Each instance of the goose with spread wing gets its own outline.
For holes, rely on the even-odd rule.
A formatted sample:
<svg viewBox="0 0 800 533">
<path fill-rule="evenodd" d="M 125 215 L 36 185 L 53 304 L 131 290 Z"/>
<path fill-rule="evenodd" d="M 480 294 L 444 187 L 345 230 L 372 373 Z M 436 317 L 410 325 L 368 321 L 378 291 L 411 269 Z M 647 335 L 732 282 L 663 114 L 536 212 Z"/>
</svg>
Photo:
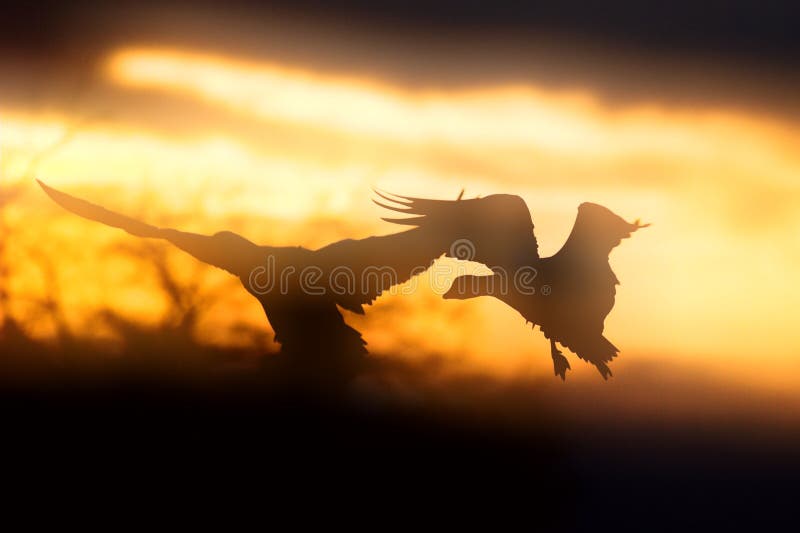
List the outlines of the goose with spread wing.
<svg viewBox="0 0 800 533">
<path fill-rule="evenodd" d="M 493 274 L 480 276 L 468 275 L 458 276 L 443 298 L 450 299 L 467 299 L 482 296 L 496 297 L 515 309 L 534 327 L 538 325 L 550 344 L 555 374 L 565 380 L 570 364 L 556 344 L 567 347 L 581 358 L 594 365 L 606 380 L 611 374 L 608 364 L 620 351 L 603 335 L 605 318 L 614 306 L 618 280 L 609 263 L 609 254 L 620 242 L 645 225 L 628 222 L 601 205 L 590 203 L 581 203 L 572 231 L 563 247 L 553 256 L 540 259 L 530 213 L 523 199 L 517 196 L 495 195 L 481 199 L 465 200 L 458 202 L 434 201 L 400 197 L 400 201 L 389 207 L 415 217 L 395 221 L 406 224 L 419 224 L 432 220 L 457 221 L 451 235 L 459 236 L 464 228 L 472 229 L 465 233 L 478 238 L 471 243 L 474 249 L 471 259 L 492 268 Z M 490 213 L 485 208 L 486 202 L 492 202 L 494 218 L 480 218 Z M 462 221 L 465 214 L 471 219 L 468 225 Z M 483 225 L 485 231 L 473 231 L 479 225 Z M 518 228 L 516 232 L 507 232 L 507 228 Z M 470 205 L 481 206 L 470 211 Z"/>
<path fill-rule="evenodd" d="M 469 239 L 476 242 L 495 242 L 489 235 L 498 227 L 508 243 L 517 242 L 532 232 L 532 224 L 522 216 L 525 206 L 514 201 L 511 212 L 504 201 L 490 198 L 477 202 L 472 200 L 456 201 L 459 209 L 451 210 L 451 201 L 418 199 L 414 205 L 430 212 L 429 216 L 422 214 L 412 222 L 417 227 L 398 233 L 355 240 L 347 238 L 316 250 L 299 247 L 281 247 L 258 245 L 235 233 L 227 231 L 205 235 L 158 227 L 128 217 L 59 191 L 39 181 L 46 194 L 62 207 L 82 217 L 121 229 L 137 237 L 166 240 L 201 261 L 222 269 L 238 277 L 244 288 L 260 302 L 281 346 L 281 351 L 297 367 L 332 372 L 356 362 L 367 352 L 360 333 L 345 323 L 340 307 L 363 315 L 364 308 L 391 287 L 425 271 L 438 256 L 455 254 L 453 243 L 459 239 Z M 502 257 L 502 239 L 496 239 L 497 244 L 483 249 L 485 261 L 497 261 Z M 481 220 L 494 220 L 492 229 L 475 222 Z M 385 200 L 393 197 L 376 191 Z"/>
</svg>

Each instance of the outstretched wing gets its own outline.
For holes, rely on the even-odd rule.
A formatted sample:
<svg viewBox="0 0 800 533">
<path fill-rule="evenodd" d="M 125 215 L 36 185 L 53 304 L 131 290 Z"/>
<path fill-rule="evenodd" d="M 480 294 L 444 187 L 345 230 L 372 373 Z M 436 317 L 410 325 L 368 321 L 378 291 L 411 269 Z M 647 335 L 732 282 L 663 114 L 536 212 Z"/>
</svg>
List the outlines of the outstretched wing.
<svg viewBox="0 0 800 533">
<path fill-rule="evenodd" d="M 67 210 L 84 218 L 102 223 L 106 225 L 122 229 L 130 234 L 141 237 L 159 237 L 159 228 L 120 214 L 54 189 L 37 179 L 37 182 L 49 197 L 59 205 Z"/>
<path fill-rule="evenodd" d="M 607 258 L 613 248 L 620 244 L 621 240 L 630 237 L 632 233 L 641 228 L 649 226 L 649 224 L 640 224 L 638 220 L 633 223 L 629 223 L 608 209 L 600 205 L 586 202 L 579 206 L 576 220 L 570 235 L 562 248 L 556 255 L 573 254 L 577 257 L 589 258 L 600 257 Z"/>
<path fill-rule="evenodd" d="M 314 265 L 320 269 L 327 289 L 337 304 L 356 313 L 363 314 L 363 304 L 370 304 L 383 292 L 394 286 L 405 282 L 428 269 L 434 260 L 446 252 L 446 243 L 433 233 L 421 228 L 415 228 L 404 232 L 383 236 L 376 236 L 358 240 L 348 239 L 336 242 L 315 251 L 313 255 Z"/>
<path fill-rule="evenodd" d="M 39 184 L 48 196 L 65 209 L 87 219 L 121 229 L 135 236 L 147 238 L 160 238 L 168 241 L 201 261 L 225 270 L 237 276 L 246 275 L 254 265 L 261 264 L 264 254 L 261 247 L 234 233 L 226 231 L 217 233 L 211 236 L 158 227 L 131 218 L 54 189 L 37 180 Z"/>
<path fill-rule="evenodd" d="M 491 267 L 511 268 L 534 264 L 538 259 L 538 245 L 534 233 L 534 227 L 529 209 L 523 199 L 517 195 L 498 194 L 482 198 L 447 200 L 437 200 L 391 195 L 376 191 L 381 198 L 390 203 L 374 202 L 387 209 L 412 216 L 408 218 L 383 218 L 392 223 L 417 226 L 433 233 L 448 244 L 446 252 L 449 257 L 479 262 Z"/>
<path fill-rule="evenodd" d="M 393 286 L 404 282 L 428 269 L 432 262 L 443 255 L 460 259 L 481 262 L 491 267 L 513 268 L 522 264 L 530 264 L 538 260 L 538 250 L 529 209 L 519 196 L 500 195 L 464 200 L 438 200 L 389 195 L 375 191 L 386 203 L 375 200 L 376 204 L 391 210 L 413 216 L 409 218 L 384 218 L 389 222 L 416 227 L 401 233 L 358 240 L 344 240 L 315 251 L 315 258 L 338 304 L 357 313 L 363 313 L 363 304 L 369 304 L 383 292 Z"/>
</svg>

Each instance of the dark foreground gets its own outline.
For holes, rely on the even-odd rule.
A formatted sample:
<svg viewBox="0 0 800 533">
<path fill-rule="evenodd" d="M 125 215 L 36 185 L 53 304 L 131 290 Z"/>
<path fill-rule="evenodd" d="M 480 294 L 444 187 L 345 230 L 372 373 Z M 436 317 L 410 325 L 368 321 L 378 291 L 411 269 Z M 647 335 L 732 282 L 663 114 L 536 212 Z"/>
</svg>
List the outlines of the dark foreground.
<svg viewBox="0 0 800 533">
<path fill-rule="evenodd" d="M 614 530 L 626 526 L 641 530 L 660 528 L 693 530 L 702 524 L 713 530 L 762 528 L 792 519 L 798 495 L 798 435 L 789 427 L 766 427 L 732 422 L 714 426 L 656 420 L 565 422 L 543 402 L 537 408 L 511 414 L 491 406 L 434 398 L 394 399 L 371 388 L 315 389 L 281 386 L 257 373 L 188 381 L 148 377 L 5 382 L 0 397 L 3 430 L 4 484 L 15 487 L 16 497 L 40 499 L 45 492 L 64 500 L 76 498 L 88 513 L 110 500 L 137 513 L 157 502 L 195 517 L 210 509 L 253 516 L 261 526 L 273 524 L 279 514 L 301 523 L 311 520 L 361 522 L 378 528 L 403 519 L 419 526 L 429 523 L 428 509 L 449 521 L 471 521 L 482 515 L 500 524 L 513 517 L 515 523 L 534 530 Z M 365 516 L 376 511 L 382 518 L 373 523 Z M 511 393 L 499 403 L 521 401 Z"/>
<path fill-rule="evenodd" d="M 187 333 L 133 330 L 120 353 L 68 336 L 58 345 L 36 342 L 7 324 L 0 341 L 0 483 L 6 489 L 0 507 L 5 512 L 27 506 L 26 520 L 63 517 L 53 504 L 59 503 L 81 519 L 112 511 L 105 528 L 116 528 L 156 507 L 179 513 L 182 523 L 214 513 L 228 522 L 246 517 L 258 529 L 295 529 L 311 520 L 326 524 L 365 525 L 378 530 L 403 520 L 416 530 L 431 525 L 433 514 L 447 522 L 475 522 L 478 517 L 490 518 L 493 530 L 510 523 L 533 531 L 681 530 L 769 530 L 794 523 L 800 473 L 800 426 L 796 398 L 772 395 L 702 376 L 696 368 L 628 364 L 612 381 L 521 378 L 518 382 L 500 382 L 481 376 L 443 378 L 442 362 L 402 363 L 391 357 L 371 357 L 359 369 L 308 375 L 272 356 L 254 359 L 249 354 L 197 345 Z"/>
</svg>

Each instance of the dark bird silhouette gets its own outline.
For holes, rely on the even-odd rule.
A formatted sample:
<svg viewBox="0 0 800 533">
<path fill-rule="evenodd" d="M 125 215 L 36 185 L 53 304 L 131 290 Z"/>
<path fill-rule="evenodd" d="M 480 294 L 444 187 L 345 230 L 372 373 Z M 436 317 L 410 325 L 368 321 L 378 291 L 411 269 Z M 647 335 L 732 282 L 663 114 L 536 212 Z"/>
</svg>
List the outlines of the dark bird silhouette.
<svg viewBox="0 0 800 533">
<path fill-rule="evenodd" d="M 513 202 L 513 197 L 502 197 L 515 204 L 516 213 L 510 212 L 499 196 L 477 202 L 473 200 L 456 201 L 460 208 L 453 211 L 446 209 L 454 202 L 416 199 L 414 204 L 432 212 L 430 216 L 422 216 L 412 222 L 418 227 L 399 233 L 356 240 L 346 239 L 315 250 L 298 247 L 279 247 L 258 245 L 233 232 L 225 231 L 209 236 L 152 226 L 56 190 L 39 181 L 40 186 L 57 204 L 82 217 L 124 230 L 133 236 L 166 240 L 200 260 L 237 276 L 246 290 L 260 302 L 275 333 L 275 337 L 292 368 L 321 373 L 339 373 L 358 364 L 367 349 L 360 333 L 346 324 L 338 307 L 362 314 L 364 305 L 372 303 L 382 292 L 423 272 L 440 256 L 460 253 L 452 243 L 460 238 L 484 242 L 498 227 L 507 239 L 507 244 L 515 243 L 532 231 L 532 224 L 519 216 L 527 210 L 523 202 Z M 505 250 L 494 256 L 492 246 L 487 246 L 483 251 L 488 262 L 505 256 Z M 493 220 L 491 231 L 476 221 Z M 392 198 L 377 191 L 382 198 Z M 407 220 L 395 222 L 409 224 Z"/>
<path fill-rule="evenodd" d="M 464 299 L 482 296 L 494 296 L 514 308 L 534 327 L 538 325 L 550 342 L 555 374 L 564 379 L 570 364 L 557 346 L 558 342 L 594 365 L 606 380 L 611 374 L 608 364 L 619 350 L 603 336 L 604 320 L 614 306 L 616 287 L 619 283 L 608 262 L 610 251 L 642 226 L 638 220 L 631 224 L 604 207 L 593 203 L 581 203 L 572 232 L 563 247 L 552 257 L 540 258 L 530 213 L 524 201 L 518 196 L 496 195 L 480 199 L 449 202 L 403 198 L 392 208 L 418 217 L 396 221 L 407 224 L 418 224 L 436 220 L 457 219 L 472 206 L 476 207 L 471 216 L 480 216 L 484 210 L 477 207 L 486 202 L 493 202 L 492 211 L 502 218 L 496 227 L 493 220 L 473 220 L 473 224 L 482 223 L 493 229 L 492 233 L 472 231 L 469 235 L 482 235 L 489 239 L 473 241 L 473 255 L 468 258 L 491 267 L 495 274 L 483 276 L 466 275 L 458 277 L 444 297 L 448 299 Z M 505 232 L 509 228 L 518 228 L 517 232 Z"/>
</svg>

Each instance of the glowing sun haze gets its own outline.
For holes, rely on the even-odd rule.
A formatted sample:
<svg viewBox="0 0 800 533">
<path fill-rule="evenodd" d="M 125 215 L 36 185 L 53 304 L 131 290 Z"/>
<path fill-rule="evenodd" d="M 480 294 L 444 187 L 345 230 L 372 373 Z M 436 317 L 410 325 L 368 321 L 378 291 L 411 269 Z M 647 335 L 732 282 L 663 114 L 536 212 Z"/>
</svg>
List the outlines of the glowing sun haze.
<svg viewBox="0 0 800 533">
<path fill-rule="evenodd" d="M 601 202 L 628 220 L 639 218 L 654 225 L 639 232 L 612 253 L 611 262 L 620 280 L 616 307 L 606 322 L 606 335 L 623 351 L 615 369 L 631 358 L 704 358 L 704 364 L 735 374 L 750 372 L 768 355 L 771 367 L 757 370 L 765 386 L 795 387 L 800 336 L 797 325 L 800 212 L 800 130 L 796 123 L 782 122 L 743 109 L 670 107 L 656 102 L 628 107 L 607 104 L 588 86 L 566 91 L 516 84 L 433 91 L 398 87 L 378 79 L 319 73 L 285 64 L 254 61 L 196 50 L 130 47 L 112 51 L 97 68 L 101 79 L 117 95 L 136 94 L 154 106 L 177 98 L 187 103 L 197 127 L 189 134 L 176 134 L 169 125 L 183 116 L 156 116 L 147 127 L 126 118 L 86 120 L 68 108 L 35 111 L 2 107 L 3 180 L 25 184 L 25 201 L 4 206 L 5 216 L 21 249 L 47 235 L 53 247 L 41 253 L 59 254 L 55 273 L 63 299 L 74 313 L 73 327 L 90 331 L 89 312 L 109 305 L 146 322 L 165 312 L 168 306 L 134 256 L 97 257 L 95 249 L 70 245 L 79 235 L 100 245 L 128 242 L 128 236 L 63 213 L 31 187 L 30 172 L 56 187 L 153 222 L 209 233 L 228 227 L 264 244 L 319 246 L 338 239 L 400 230 L 378 220 L 382 212 L 368 201 L 372 185 L 403 194 L 454 199 L 463 186 L 467 197 L 502 192 L 522 195 L 531 207 L 542 254 L 555 253 L 568 233 L 580 202 Z M 376 352 L 408 354 L 434 352 L 499 372 L 551 372 L 546 343 L 515 312 L 494 301 L 444 302 L 423 282 L 414 296 L 384 296 L 363 317 L 349 316 Z M 207 311 L 200 336 L 215 342 L 236 342 L 231 329 L 236 322 L 263 323 L 262 311 L 239 290 Z M 22 269 L 12 272 L 11 294 L 19 297 L 11 308 L 32 330 L 47 335 L 47 327 L 37 322 L 23 295 L 48 290 L 40 270 Z M 189 260 L 170 252 L 170 263 L 215 286 L 230 283 L 222 273 L 194 268 Z M 224 129 L 217 122 L 221 113 L 234 118 Z M 252 123 L 265 132 L 263 139 L 253 138 Z M 579 363 L 573 365 L 578 375 L 591 371 Z"/>
</svg>

